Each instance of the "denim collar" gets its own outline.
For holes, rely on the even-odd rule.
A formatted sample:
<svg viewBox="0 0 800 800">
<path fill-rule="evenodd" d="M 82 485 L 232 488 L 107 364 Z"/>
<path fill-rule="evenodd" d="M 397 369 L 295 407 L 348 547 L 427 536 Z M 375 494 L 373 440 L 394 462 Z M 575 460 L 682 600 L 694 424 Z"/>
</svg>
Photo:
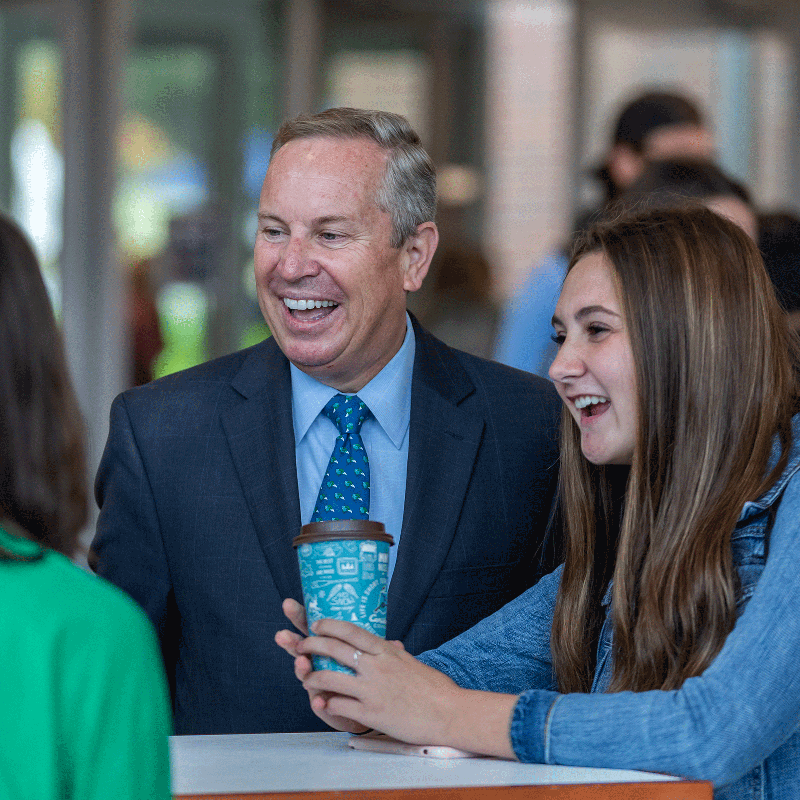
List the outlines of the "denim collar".
<svg viewBox="0 0 800 800">
<path fill-rule="evenodd" d="M 741 521 L 753 515 L 764 511 L 776 502 L 790 480 L 800 468 L 800 414 L 796 414 L 792 419 L 792 441 L 790 447 L 789 459 L 786 467 L 774 484 L 761 496 L 754 501 L 745 502 L 739 519 Z M 781 452 L 781 443 L 776 435 L 772 444 L 772 449 L 768 464 L 767 473 L 773 469 L 779 460 Z"/>
</svg>

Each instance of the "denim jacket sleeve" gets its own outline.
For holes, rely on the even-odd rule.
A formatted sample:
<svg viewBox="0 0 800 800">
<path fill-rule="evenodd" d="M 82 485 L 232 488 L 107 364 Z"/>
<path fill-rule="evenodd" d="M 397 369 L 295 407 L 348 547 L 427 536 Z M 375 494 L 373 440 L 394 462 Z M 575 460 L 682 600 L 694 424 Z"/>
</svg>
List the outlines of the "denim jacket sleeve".
<svg viewBox="0 0 800 800">
<path fill-rule="evenodd" d="M 800 567 L 800 473 L 796 473 L 787 485 L 773 524 L 768 558 L 752 596 L 717 657 L 703 675 L 687 680 L 679 690 L 632 693 L 561 695 L 535 687 L 522 693 L 515 708 L 511 726 L 511 742 L 519 760 L 557 764 L 645 770 L 710 780 L 717 786 L 727 785 L 756 767 L 799 729 L 800 715 L 800 605 Z"/>
<path fill-rule="evenodd" d="M 555 599 L 561 575 L 560 566 L 521 595 L 465 632 L 434 650 L 428 651 L 418 656 L 420 660 L 446 674 L 463 688 L 509 693 L 519 693 L 532 687 L 547 689 L 555 688 L 550 649 L 550 637 Z"/>
</svg>

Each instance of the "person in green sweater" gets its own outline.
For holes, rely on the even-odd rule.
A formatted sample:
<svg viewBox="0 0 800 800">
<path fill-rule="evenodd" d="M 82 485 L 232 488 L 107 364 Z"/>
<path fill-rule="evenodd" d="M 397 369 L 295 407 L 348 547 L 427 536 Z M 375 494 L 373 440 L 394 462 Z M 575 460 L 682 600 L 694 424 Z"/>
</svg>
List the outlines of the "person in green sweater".
<svg viewBox="0 0 800 800">
<path fill-rule="evenodd" d="M 0 714 L 4 745 L 0 749 L 0 800 L 119 800 L 170 798 L 168 738 L 171 724 L 167 688 L 154 631 L 144 614 L 126 594 L 72 563 L 88 507 L 81 415 L 68 375 L 62 343 L 35 256 L 26 238 L 14 223 L 0 215 L 0 508 Z"/>
</svg>

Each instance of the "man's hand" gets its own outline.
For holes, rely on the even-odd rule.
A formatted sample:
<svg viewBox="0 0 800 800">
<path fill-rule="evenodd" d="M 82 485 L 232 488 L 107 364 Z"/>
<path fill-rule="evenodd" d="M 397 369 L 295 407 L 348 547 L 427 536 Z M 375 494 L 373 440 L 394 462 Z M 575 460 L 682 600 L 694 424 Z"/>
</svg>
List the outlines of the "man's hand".
<svg viewBox="0 0 800 800">
<path fill-rule="evenodd" d="M 310 658 L 306 655 L 299 652 L 298 647 L 308 635 L 308 631 L 305 610 L 301 604 L 292 599 L 285 599 L 282 605 L 282 610 L 292 625 L 305 635 L 301 635 L 289 630 L 282 630 L 276 633 L 274 642 L 294 657 L 294 671 L 297 678 L 302 682 L 312 673 L 313 668 Z M 310 703 L 312 709 L 316 715 L 332 728 L 352 733 L 363 733 L 367 728 L 357 722 L 330 714 L 326 710 L 329 693 L 313 690 L 307 687 Z"/>
</svg>

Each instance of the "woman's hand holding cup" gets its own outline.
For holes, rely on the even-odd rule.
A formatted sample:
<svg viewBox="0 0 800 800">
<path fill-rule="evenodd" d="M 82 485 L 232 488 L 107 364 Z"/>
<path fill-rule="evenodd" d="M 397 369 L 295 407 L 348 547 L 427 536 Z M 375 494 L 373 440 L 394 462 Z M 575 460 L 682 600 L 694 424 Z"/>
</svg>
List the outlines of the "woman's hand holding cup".
<svg viewBox="0 0 800 800">
<path fill-rule="evenodd" d="M 313 636 L 303 639 L 297 646 L 298 659 L 311 654 L 328 656 L 355 669 L 355 675 L 340 672 L 295 670 L 312 698 L 312 707 L 318 715 L 341 720 L 352 720 L 408 742 L 424 744 L 447 743 L 450 739 L 451 711 L 458 707 L 459 696 L 464 693 L 450 678 L 418 661 L 406 651 L 401 642 L 384 640 L 346 621 L 323 619 L 313 624 Z"/>
</svg>

